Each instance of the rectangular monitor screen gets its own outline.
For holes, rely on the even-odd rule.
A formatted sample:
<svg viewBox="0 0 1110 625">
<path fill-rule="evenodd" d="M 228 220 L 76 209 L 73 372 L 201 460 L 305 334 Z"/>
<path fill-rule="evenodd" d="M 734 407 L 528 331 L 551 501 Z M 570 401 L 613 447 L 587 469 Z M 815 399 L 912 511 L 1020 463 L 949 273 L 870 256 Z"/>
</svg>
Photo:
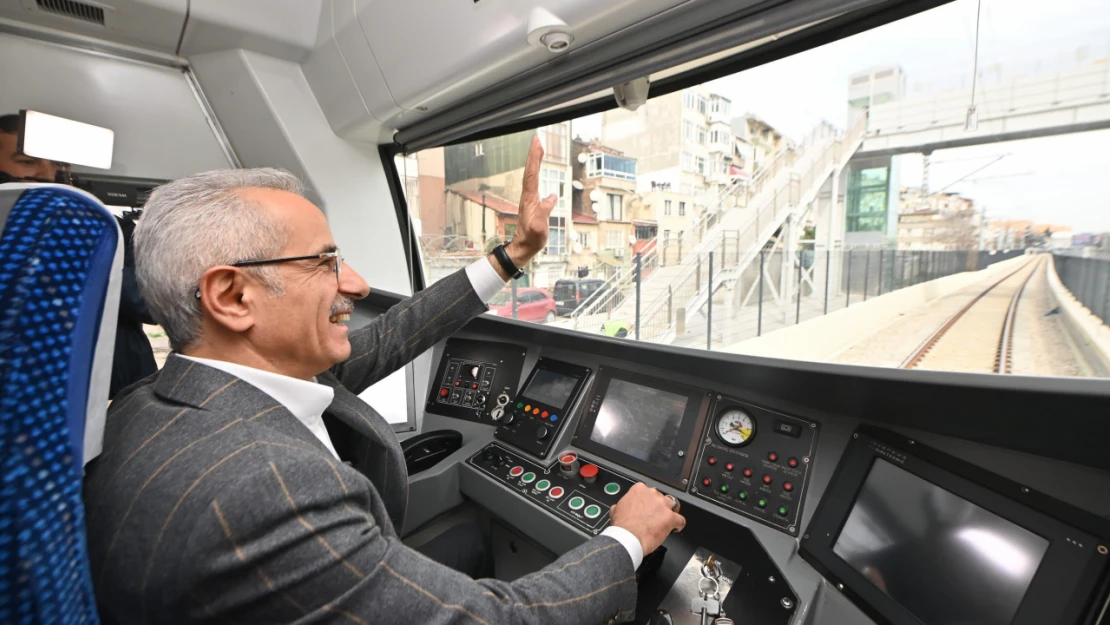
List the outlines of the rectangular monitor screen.
<svg viewBox="0 0 1110 625">
<path fill-rule="evenodd" d="M 610 382 L 600 408 L 590 436 L 591 440 L 610 448 L 659 467 L 668 467 L 674 454 L 679 450 L 678 434 L 689 398 L 685 396 L 613 378 Z"/>
<path fill-rule="evenodd" d="M 579 378 L 545 369 L 537 369 L 527 387 L 521 395 L 534 401 L 562 409 L 566 408 L 565 404 L 571 396 Z"/>
<path fill-rule="evenodd" d="M 1010 625 L 1050 543 L 1046 539 L 882 459 L 876 459 L 832 551 L 925 625 Z"/>
</svg>

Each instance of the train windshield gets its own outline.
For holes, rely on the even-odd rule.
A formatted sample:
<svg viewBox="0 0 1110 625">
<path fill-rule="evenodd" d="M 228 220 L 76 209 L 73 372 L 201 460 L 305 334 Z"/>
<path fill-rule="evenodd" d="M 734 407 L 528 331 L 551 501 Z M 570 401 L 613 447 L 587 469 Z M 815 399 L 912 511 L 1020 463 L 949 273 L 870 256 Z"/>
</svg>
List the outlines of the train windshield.
<svg viewBox="0 0 1110 625">
<path fill-rule="evenodd" d="M 1107 342 L 1105 321 L 1110 318 L 1110 214 L 1102 209 L 1110 190 L 1106 94 L 1110 76 L 1110 12 L 1101 0 L 1063 0 L 1048 17 L 1032 0 L 958 1 L 752 69 L 653 97 L 636 110 L 617 108 L 528 130 L 397 156 L 429 284 L 514 235 L 523 161 L 532 137 L 538 133 L 546 148 L 540 180 L 540 195 L 557 194 L 547 248 L 527 266 L 519 285 L 544 289 L 556 299 L 558 315 L 537 322 L 597 335 L 614 321 L 629 329 L 625 338 L 687 348 L 830 363 L 974 373 L 1050 376 L 1104 376 L 1107 368 L 1091 341 Z M 598 297 L 574 297 L 574 281 L 596 280 Z"/>
</svg>

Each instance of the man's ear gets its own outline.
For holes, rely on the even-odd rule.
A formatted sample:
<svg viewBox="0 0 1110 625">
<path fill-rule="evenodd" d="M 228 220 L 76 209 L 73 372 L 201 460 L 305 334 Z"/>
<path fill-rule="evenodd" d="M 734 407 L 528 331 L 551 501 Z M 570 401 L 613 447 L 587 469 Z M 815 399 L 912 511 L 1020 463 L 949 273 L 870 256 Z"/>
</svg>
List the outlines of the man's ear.
<svg viewBox="0 0 1110 625">
<path fill-rule="evenodd" d="M 212 321 L 232 332 L 244 332 L 250 329 L 254 323 L 253 312 L 248 304 L 245 291 L 248 285 L 246 277 L 241 270 L 227 265 L 209 268 L 202 276 L 199 282 L 200 302 L 202 308 Z"/>
</svg>

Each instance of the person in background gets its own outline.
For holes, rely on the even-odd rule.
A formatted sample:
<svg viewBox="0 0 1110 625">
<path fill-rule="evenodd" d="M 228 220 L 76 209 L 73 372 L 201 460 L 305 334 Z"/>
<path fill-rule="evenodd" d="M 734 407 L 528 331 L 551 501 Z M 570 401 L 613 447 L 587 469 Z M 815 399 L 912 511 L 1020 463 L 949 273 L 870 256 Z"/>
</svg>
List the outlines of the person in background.
<svg viewBox="0 0 1110 625">
<path fill-rule="evenodd" d="M 123 276 L 109 394 L 110 401 L 120 390 L 158 371 L 152 348 L 141 324 L 155 324 L 139 290 L 135 274 L 134 254 L 131 239 L 136 224 L 130 219 L 117 216 L 116 220 L 121 229 L 124 252 Z M 0 182 L 21 182 L 70 183 L 68 164 L 25 155 L 18 148 L 19 116 L 14 114 L 0 116 Z"/>
</svg>

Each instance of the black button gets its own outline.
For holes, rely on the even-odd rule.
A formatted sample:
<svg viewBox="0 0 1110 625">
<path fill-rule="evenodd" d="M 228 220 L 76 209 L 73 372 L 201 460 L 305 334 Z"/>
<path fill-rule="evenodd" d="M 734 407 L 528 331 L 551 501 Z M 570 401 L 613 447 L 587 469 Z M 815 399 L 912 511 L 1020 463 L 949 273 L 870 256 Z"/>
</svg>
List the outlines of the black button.
<svg viewBox="0 0 1110 625">
<path fill-rule="evenodd" d="M 801 436 L 801 429 L 799 425 L 784 421 L 785 420 L 776 420 L 775 428 L 778 433 L 797 438 Z"/>
<path fill-rule="evenodd" d="M 544 426 L 539 426 L 536 431 L 536 435 L 537 439 L 544 439 L 548 433 L 548 429 Z"/>
</svg>

